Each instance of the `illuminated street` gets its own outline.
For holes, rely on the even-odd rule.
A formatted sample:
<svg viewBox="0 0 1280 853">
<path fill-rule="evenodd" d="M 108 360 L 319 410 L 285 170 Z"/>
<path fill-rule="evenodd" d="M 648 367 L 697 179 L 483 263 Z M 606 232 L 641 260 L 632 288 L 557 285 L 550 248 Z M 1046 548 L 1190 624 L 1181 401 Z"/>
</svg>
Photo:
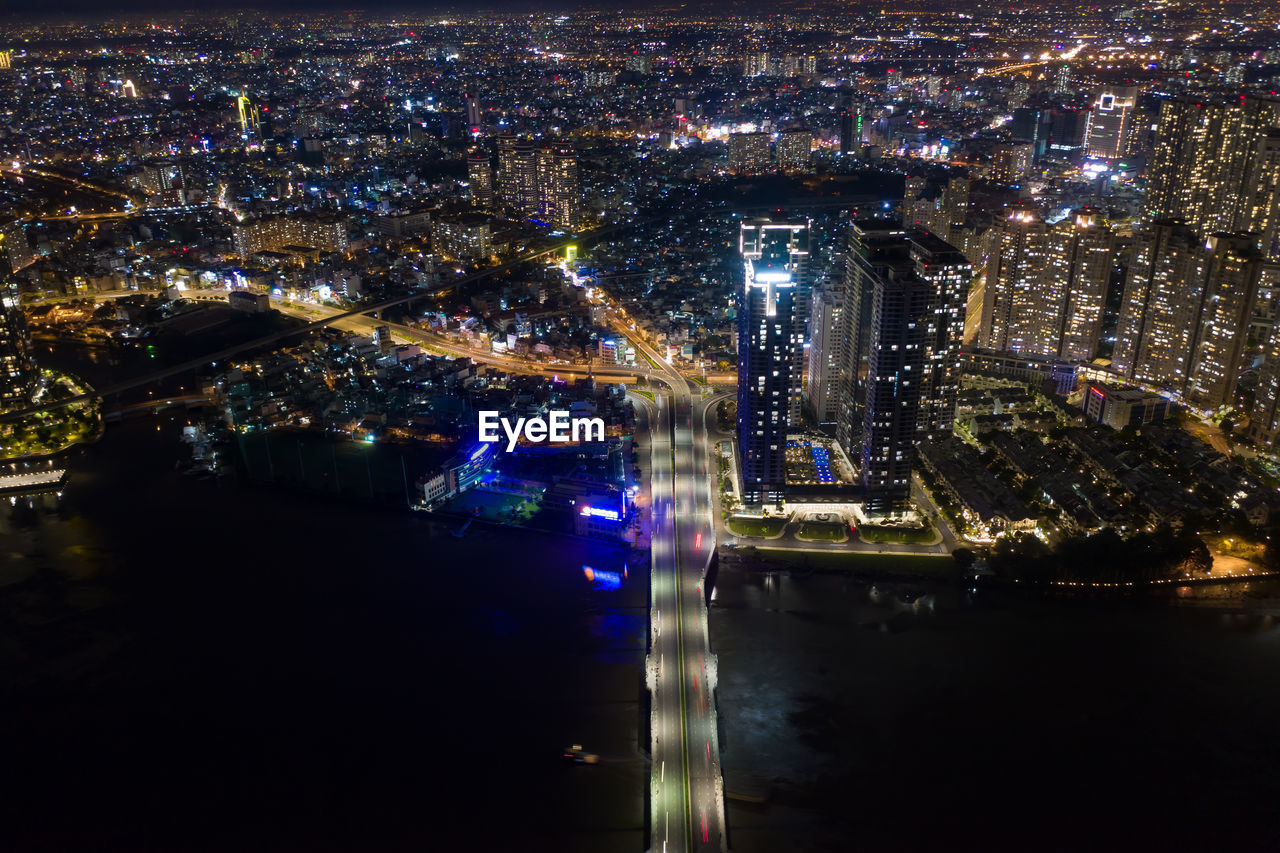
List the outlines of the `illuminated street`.
<svg viewBox="0 0 1280 853">
<path fill-rule="evenodd" d="M 651 830 L 654 850 L 726 850 L 722 773 L 720 769 L 715 706 L 715 658 L 710 648 L 704 592 L 705 575 L 714 549 L 714 532 L 705 427 L 694 415 L 695 399 L 686 381 L 671 369 L 663 376 L 675 391 L 657 396 L 655 419 L 651 427 L 653 509 L 651 637 L 650 669 L 655 673 L 652 723 Z"/>
</svg>

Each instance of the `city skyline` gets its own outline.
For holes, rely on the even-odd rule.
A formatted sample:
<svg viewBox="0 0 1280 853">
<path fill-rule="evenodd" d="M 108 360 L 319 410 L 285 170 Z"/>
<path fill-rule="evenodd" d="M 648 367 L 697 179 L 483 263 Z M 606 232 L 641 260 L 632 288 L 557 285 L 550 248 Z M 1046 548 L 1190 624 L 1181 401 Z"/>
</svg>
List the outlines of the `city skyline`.
<svg viewBox="0 0 1280 853">
<path fill-rule="evenodd" d="M 0 22 L 0 554 L 4 849 L 235 847 L 771 853 L 778 850 L 1252 848 L 1273 838 L 1275 671 L 1280 564 L 1280 9 L 1238 4 L 797 4 L 454 7 L 280 3 L 195 10 L 143 0 L 107 8 L 69 5 Z"/>
</svg>

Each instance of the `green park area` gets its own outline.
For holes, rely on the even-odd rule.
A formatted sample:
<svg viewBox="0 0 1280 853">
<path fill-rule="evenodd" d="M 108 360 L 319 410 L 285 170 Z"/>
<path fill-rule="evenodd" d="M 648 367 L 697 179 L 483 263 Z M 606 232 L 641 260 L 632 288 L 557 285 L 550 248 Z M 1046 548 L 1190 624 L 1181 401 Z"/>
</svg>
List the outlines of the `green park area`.
<svg viewBox="0 0 1280 853">
<path fill-rule="evenodd" d="M 0 458 L 11 458 L 48 455 L 61 451 L 77 444 L 94 442 L 101 436 L 102 424 L 97 399 L 89 401 L 71 404 L 34 413 L 0 425 Z M 36 403 L 46 405 L 90 393 L 91 389 L 69 375 L 49 370 L 43 370 L 44 387 Z"/>
<path fill-rule="evenodd" d="M 766 538 L 778 536 L 784 529 L 787 522 L 786 518 L 733 517 L 726 522 L 728 529 L 737 536 Z"/>
<path fill-rule="evenodd" d="M 863 541 L 873 544 L 915 544 L 932 542 L 937 538 L 934 529 L 926 522 L 923 527 L 908 527 L 865 525 L 858 527 L 858 535 Z"/>
<path fill-rule="evenodd" d="M 1255 537 L 1236 534 L 1208 534 L 1201 537 L 1206 544 L 1221 555 L 1236 558 L 1259 565 L 1264 565 L 1267 560 L 1267 551 L 1265 543 L 1255 541 Z"/>
</svg>

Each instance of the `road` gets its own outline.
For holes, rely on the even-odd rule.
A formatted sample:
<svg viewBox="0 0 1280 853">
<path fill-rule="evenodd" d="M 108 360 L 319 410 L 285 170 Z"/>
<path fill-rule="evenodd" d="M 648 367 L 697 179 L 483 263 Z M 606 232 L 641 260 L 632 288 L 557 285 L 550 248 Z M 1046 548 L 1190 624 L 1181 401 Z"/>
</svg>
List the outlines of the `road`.
<svg viewBox="0 0 1280 853">
<path fill-rule="evenodd" d="M 673 392 L 656 395 L 650 434 L 652 483 L 651 548 L 652 577 L 650 679 L 652 690 L 651 850 L 667 852 L 727 850 L 722 774 L 720 765 L 715 706 L 716 660 L 710 649 L 704 581 L 715 545 L 706 427 L 694 418 L 695 396 L 688 382 L 638 338 L 632 341 L 656 364 Z"/>
<path fill-rule="evenodd" d="M 637 222 L 605 226 L 544 248 L 532 250 L 510 260 L 458 277 L 431 289 L 426 289 L 386 300 L 377 304 L 358 307 L 314 320 L 301 327 L 277 332 L 205 355 L 147 375 L 99 389 L 93 394 L 86 394 L 31 408 L 7 412 L 0 416 L 0 421 L 19 419 L 35 413 L 87 401 L 96 396 L 106 397 L 196 370 L 210 363 L 226 360 L 243 352 L 262 347 L 329 326 L 350 318 L 379 313 L 385 309 L 417 301 L 451 291 L 465 284 L 483 279 L 546 255 L 561 252 L 567 248 L 643 223 Z"/>
</svg>

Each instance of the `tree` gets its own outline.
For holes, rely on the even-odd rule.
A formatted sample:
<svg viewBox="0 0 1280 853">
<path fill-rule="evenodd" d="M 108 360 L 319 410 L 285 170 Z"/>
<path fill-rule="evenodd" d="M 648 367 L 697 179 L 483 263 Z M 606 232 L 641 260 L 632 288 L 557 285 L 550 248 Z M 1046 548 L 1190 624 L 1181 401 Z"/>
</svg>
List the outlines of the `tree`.
<svg viewBox="0 0 1280 853">
<path fill-rule="evenodd" d="M 952 553 L 953 558 L 961 572 L 966 571 L 974 565 L 976 558 L 972 550 L 967 548 L 956 548 Z"/>
<path fill-rule="evenodd" d="M 1204 542 L 1197 536 L 1190 534 L 1186 543 L 1187 551 L 1180 567 L 1184 572 L 1189 572 L 1193 574 L 1205 574 L 1211 570 L 1213 562 L 1212 556 Z"/>
</svg>

